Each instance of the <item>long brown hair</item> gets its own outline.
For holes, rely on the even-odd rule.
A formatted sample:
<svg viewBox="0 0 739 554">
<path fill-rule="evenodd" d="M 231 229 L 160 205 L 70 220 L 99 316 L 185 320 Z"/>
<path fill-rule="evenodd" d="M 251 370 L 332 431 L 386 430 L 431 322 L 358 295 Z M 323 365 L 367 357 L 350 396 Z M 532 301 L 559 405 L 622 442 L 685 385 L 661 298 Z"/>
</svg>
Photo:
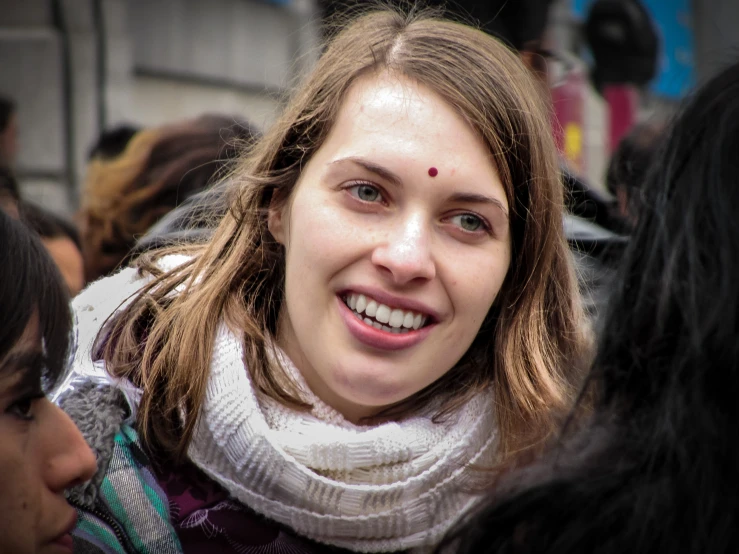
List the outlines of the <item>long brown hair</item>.
<svg viewBox="0 0 739 554">
<path fill-rule="evenodd" d="M 540 443 L 556 427 L 556 416 L 571 406 L 577 362 L 584 351 L 583 317 L 562 225 L 563 192 L 550 125 L 550 117 L 538 85 L 517 56 L 493 38 L 474 28 L 442 19 L 425 12 L 402 13 L 392 9 L 375 9 L 355 19 L 329 41 L 326 51 L 275 124 L 241 162 L 233 177 L 231 208 L 207 245 L 171 248 L 139 260 L 140 271 L 155 277 L 131 304 L 114 318 L 101 352 L 111 374 L 129 379 L 144 390 L 138 414 L 142 436 L 177 456 L 185 456 L 203 402 L 217 327 L 222 321 L 243 337 L 246 365 L 257 390 L 295 408 L 308 408 L 282 369 L 269 360 L 269 338 L 275 336 L 283 294 L 285 259 L 280 247 L 267 231 L 267 207 L 288 200 L 303 166 L 322 145 L 333 124 L 348 87 L 360 76 L 376 70 L 395 72 L 431 88 L 458 110 L 486 141 L 505 188 L 511 210 L 512 263 L 496 302 L 467 354 L 443 378 L 385 413 L 399 419 L 429 404 L 430 398 L 439 401 L 442 415 L 491 384 L 499 423 L 500 459 Z M 176 252 L 193 254 L 190 262 L 165 273 L 155 265 L 159 256 Z"/>
</svg>

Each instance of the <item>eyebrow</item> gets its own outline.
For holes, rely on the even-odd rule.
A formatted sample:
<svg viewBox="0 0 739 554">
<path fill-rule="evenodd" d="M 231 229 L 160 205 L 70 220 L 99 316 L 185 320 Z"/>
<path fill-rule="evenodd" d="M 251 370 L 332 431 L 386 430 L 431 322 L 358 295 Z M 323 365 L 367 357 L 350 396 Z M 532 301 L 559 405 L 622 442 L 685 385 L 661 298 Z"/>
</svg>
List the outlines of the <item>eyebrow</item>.
<svg viewBox="0 0 739 554">
<path fill-rule="evenodd" d="M 452 202 L 481 204 L 490 204 L 496 206 L 501 212 L 508 220 L 508 212 L 502 202 L 496 198 L 475 193 L 455 193 L 451 198 Z"/>
<path fill-rule="evenodd" d="M 396 186 L 400 186 L 403 182 L 398 175 L 384 167 L 360 157 L 351 156 L 332 161 L 329 165 L 339 164 L 345 162 L 350 162 L 361 167 L 369 172 L 379 176 Z M 456 193 L 451 196 L 451 201 L 460 203 L 489 204 L 495 205 L 503 214 L 508 219 L 508 211 L 501 201 L 493 197 L 475 193 Z"/>
<path fill-rule="evenodd" d="M 373 173 L 397 186 L 401 186 L 402 182 L 399 176 L 388 169 L 382 166 L 359 157 L 350 156 L 350 157 L 341 158 L 330 163 L 329 165 L 339 164 L 345 162 L 350 162 L 361 167 L 369 172 Z"/>
</svg>

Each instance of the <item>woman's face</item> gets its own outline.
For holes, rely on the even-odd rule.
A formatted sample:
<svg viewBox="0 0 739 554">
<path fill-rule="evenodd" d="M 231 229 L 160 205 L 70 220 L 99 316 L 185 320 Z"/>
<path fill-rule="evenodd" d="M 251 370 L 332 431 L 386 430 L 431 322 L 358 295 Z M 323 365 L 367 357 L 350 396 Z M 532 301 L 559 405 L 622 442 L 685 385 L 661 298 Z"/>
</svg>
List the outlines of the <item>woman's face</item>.
<svg viewBox="0 0 739 554">
<path fill-rule="evenodd" d="M 71 538 L 69 534 L 76 521 L 76 512 L 66 501 L 63 494 L 65 489 L 77 483 L 91 478 L 96 468 L 95 457 L 70 419 L 57 407 L 44 397 L 41 387 L 42 353 L 37 317 L 34 316 L 19 341 L 4 359 L 0 359 L 0 526 L 0 552 L 24 554 L 31 553 L 71 553 Z"/>
<path fill-rule="evenodd" d="M 278 342 L 298 368 L 315 394 L 352 421 L 371 415 L 418 392 L 448 372 L 469 348 L 501 287 L 510 264 L 511 249 L 506 195 L 485 143 L 455 109 L 429 89 L 406 78 L 382 75 L 362 78 L 349 89 L 331 133 L 305 167 L 291 197 L 284 206 L 270 210 L 269 229 L 286 250 L 285 300 L 279 323 Z"/>
</svg>

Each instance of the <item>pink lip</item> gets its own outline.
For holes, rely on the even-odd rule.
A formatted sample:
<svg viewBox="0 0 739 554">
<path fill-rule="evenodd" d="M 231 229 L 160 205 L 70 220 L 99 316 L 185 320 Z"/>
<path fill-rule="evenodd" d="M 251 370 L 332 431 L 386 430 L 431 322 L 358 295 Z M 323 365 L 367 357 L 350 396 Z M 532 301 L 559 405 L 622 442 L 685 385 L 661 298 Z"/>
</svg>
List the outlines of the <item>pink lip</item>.
<svg viewBox="0 0 739 554">
<path fill-rule="evenodd" d="M 71 534 L 77 524 L 78 517 L 75 511 L 69 524 L 66 526 L 64 531 L 52 541 L 54 545 L 65 549 L 69 551 L 69 552 L 73 552 L 73 540 Z"/>
<path fill-rule="evenodd" d="M 355 314 L 344 302 L 340 296 L 336 296 L 339 304 L 339 311 L 351 335 L 360 342 L 368 346 L 381 350 L 387 350 L 394 351 L 409 348 L 416 345 L 425 339 L 429 334 L 435 324 L 427 325 L 417 330 L 412 330 L 406 333 L 400 334 L 395 334 L 379 329 L 374 328 L 358 318 Z"/>
<path fill-rule="evenodd" d="M 71 552 L 73 552 L 73 540 L 71 534 L 66 534 L 61 536 L 54 540 L 53 544 Z"/>
<path fill-rule="evenodd" d="M 428 317 L 431 322 L 438 322 L 441 318 L 440 314 L 430 307 L 420 302 L 405 298 L 393 296 L 382 290 L 369 287 L 354 287 L 339 292 L 339 296 L 343 296 L 351 293 L 358 294 L 362 294 L 390 307 L 420 313 Z"/>
</svg>

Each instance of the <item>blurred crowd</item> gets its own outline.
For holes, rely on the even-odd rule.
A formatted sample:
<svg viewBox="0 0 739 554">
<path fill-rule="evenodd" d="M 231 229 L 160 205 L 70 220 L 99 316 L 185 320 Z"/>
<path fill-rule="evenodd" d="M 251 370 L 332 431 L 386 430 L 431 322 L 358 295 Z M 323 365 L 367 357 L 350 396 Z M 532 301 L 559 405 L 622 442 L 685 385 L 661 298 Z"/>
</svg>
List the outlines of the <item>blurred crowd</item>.
<svg viewBox="0 0 739 554">
<path fill-rule="evenodd" d="M 125 124 L 106 130 L 89 149 L 87 170 L 78 211 L 69 219 L 47 208 L 24 199 L 13 171 L 17 147 L 17 127 L 14 101 L 0 98 L 0 207 L 9 214 L 26 222 L 40 237 L 61 270 L 72 297 L 80 292 L 85 284 L 110 273 L 128 261 L 134 248 L 147 234 L 152 226 L 173 209 L 212 185 L 227 178 L 238 155 L 258 137 L 259 131 L 241 117 L 214 113 L 155 127 L 146 128 Z M 190 222 L 193 229 L 214 224 L 216 214 L 209 218 L 204 215 L 201 222 Z"/>
</svg>

